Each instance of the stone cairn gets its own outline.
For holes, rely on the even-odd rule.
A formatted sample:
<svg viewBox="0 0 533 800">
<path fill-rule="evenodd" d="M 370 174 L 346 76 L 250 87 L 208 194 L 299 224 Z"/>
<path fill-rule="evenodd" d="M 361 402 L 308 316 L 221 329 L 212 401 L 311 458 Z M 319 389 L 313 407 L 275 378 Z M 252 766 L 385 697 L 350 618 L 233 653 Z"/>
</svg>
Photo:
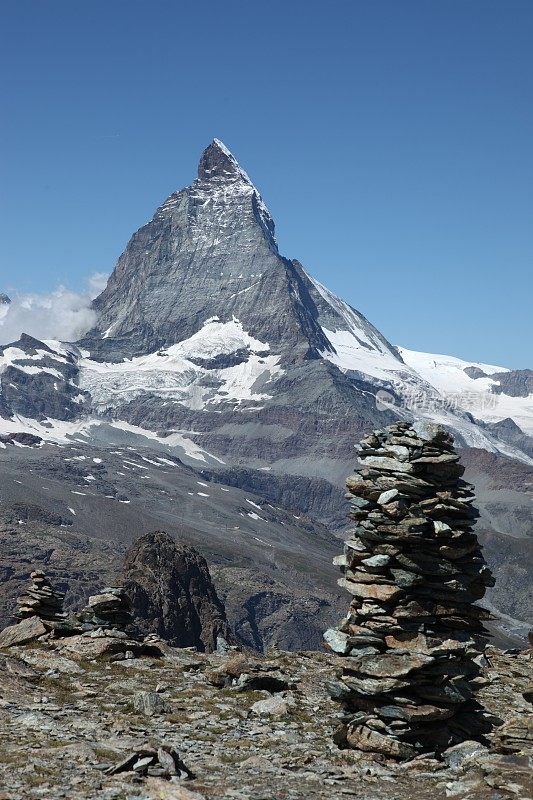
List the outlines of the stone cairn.
<svg viewBox="0 0 533 800">
<path fill-rule="evenodd" d="M 63 608 L 64 593 L 55 590 L 43 571 L 37 570 L 30 573 L 31 582 L 25 593 L 17 598 L 18 609 L 15 615 L 20 619 L 25 619 L 36 616 L 47 622 L 62 622 L 66 617 Z"/>
<path fill-rule="evenodd" d="M 98 628 L 123 631 L 133 624 L 132 610 L 131 603 L 123 587 L 106 587 L 98 594 L 89 597 L 87 604 L 77 616 L 85 631 L 97 630 Z"/>
<path fill-rule="evenodd" d="M 338 627 L 325 632 L 326 645 L 344 658 L 338 681 L 329 684 L 330 695 L 344 705 L 344 724 L 335 736 L 339 745 L 405 760 L 424 752 L 439 755 L 450 745 L 478 737 L 489 728 L 474 697 L 477 686 L 483 683 L 480 673 L 486 636 L 482 621 L 490 615 L 475 603 L 494 582 L 471 526 L 478 515 L 471 485 L 460 479 L 464 469 L 453 446 L 453 438 L 444 429 L 429 423 L 399 423 L 365 437 L 357 448 L 363 468 L 347 479 L 352 518 L 358 523 L 341 556 L 334 561 L 345 573 L 338 583 L 353 595 L 349 613 Z"/>
</svg>

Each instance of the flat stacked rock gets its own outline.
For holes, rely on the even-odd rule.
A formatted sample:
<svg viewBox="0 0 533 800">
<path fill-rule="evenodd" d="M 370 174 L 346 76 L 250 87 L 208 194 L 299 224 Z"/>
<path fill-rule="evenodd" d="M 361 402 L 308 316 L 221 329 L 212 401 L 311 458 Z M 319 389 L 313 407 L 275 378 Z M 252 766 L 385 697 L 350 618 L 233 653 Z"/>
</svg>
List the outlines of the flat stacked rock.
<svg viewBox="0 0 533 800">
<path fill-rule="evenodd" d="M 486 639 L 482 621 L 490 615 L 476 604 L 493 580 L 471 526 L 479 514 L 473 505 L 473 487 L 461 479 L 464 470 L 454 449 L 452 437 L 443 428 L 427 423 L 398 423 L 362 439 L 358 451 L 363 468 L 347 479 L 352 518 L 358 523 L 342 554 L 334 560 L 345 575 L 338 582 L 352 594 L 349 614 L 337 628 L 326 631 L 324 638 L 330 649 L 345 657 L 339 683 L 330 684 L 330 694 L 345 706 L 344 724 L 335 738 L 343 746 L 403 759 L 422 753 L 441 753 L 450 745 L 479 736 L 488 726 L 474 697 Z"/>
<path fill-rule="evenodd" d="M 133 624 L 131 603 L 123 587 L 105 587 L 99 594 L 90 596 L 86 606 L 77 616 L 85 630 L 93 630 L 99 628 L 123 631 Z"/>
<path fill-rule="evenodd" d="M 21 619 L 25 619 L 36 616 L 43 620 L 50 622 L 62 622 L 66 617 L 63 608 L 64 593 L 56 591 L 43 571 L 37 570 L 30 573 L 31 582 L 25 593 L 17 598 L 18 609 L 15 616 Z"/>
</svg>

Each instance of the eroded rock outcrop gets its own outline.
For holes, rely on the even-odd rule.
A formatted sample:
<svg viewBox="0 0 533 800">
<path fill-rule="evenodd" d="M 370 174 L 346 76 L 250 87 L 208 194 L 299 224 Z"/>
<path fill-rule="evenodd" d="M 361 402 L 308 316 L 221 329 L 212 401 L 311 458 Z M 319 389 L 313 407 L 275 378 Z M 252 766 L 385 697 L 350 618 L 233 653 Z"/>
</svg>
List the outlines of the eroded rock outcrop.
<svg viewBox="0 0 533 800">
<path fill-rule="evenodd" d="M 217 638 L 231 639 L 230 631 L 223 604 L 218 597 L 211 579 L 206 560 L 193 548 L 181 542 L 177 542 L 165 532 L 159 531 L 140 536 L 126 554 L 122 578 L 123 585 L 132 602 L 136 622 L 143 633 L 156 633 L 171 644 L 180 647 L 194 646 L 203 651 L 211 651 L 217 648 Z"/>
<path fill-rule="evenodd" d="M 358 523 L 352 537 L 345 543 L 344 554 L 336 559 L 345 576 L 338 582 L 353 595 L 349 613 L 338 628 L 326 631 L 325 640 L 330 649 L 346 658 L 339 683 L 330 684 L 331 695 L 345 705 L 345 723 L 338 735 L 339 744 L 402 759 L 429 752 L 438 753 L 463 740 L 477 738 L 488 726 L 475 699 L 485 641 L 482 621 L 488 614 L 476 604 L 493 582 L 472 527 L 477 515 L 472 486 L 461 479 L 464 469 L 453 446 L 453 438 L 443 429 L 435 425 L 399 423 L 365 437 L 358 448 L 362 469 L 346 481 L 352 502 L 350 516 Z"/>
</svg>

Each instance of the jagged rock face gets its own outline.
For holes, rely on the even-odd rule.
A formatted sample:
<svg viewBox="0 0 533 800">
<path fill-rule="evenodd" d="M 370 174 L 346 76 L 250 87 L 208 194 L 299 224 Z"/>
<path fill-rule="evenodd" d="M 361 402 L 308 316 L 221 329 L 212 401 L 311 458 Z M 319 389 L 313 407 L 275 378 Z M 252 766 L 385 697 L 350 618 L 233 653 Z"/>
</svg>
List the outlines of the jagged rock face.
<svg viewBox="0 0 533 800">
<path fill-rule="evenodd" d="M 73 420 L 86 411 L 88 398 L 78 386 L 78 369 L 74 355 L 66 351 L 61 353 L 52 350 L 48 345 L 26 334 L 22 334 L 18 341 L 6 346 L 0 346 L 0 360 L 4 362 L 4 368 L 0 370 L 0 416 L 8 418 L 15 414 L 38 420 L 49 418 L 60 420 Z"/>
<path fill-rule="evenodd" d="M 172 194 L 129 242 L 101 295 L 94 301 L 98 322 L 81 343 L 82 349 L 70 348 L 22 347 L 14 360 L 0 353 L 0 416 L 11 418 L 16 414 L 45 423 L 106 418 L 160 433 L 189 430 L 215 458 L 248 467 L 280 462 L 280 471 L 315 476 L 319 460 L 337 461 L 333 480 L 339 482 L 350 466 L 349 438 L 398 418 L 393 405 L 401 405 L 409 415 L 414 399 L 424 415 L 439 414 L 467 444 L 506 451 L 508 437 L 501 441 L 498 430 L 481 429 L 461 406 L 449 410 L 429 362 L 408 351 L 406 359 L 362 315 L 309 276 L 299 262 L 280 256 L 274 236 L 274 223 L 257 189 L 224 145 L 215 139 L 200 158 L 197 179 L 188 187 Z M 477 384 L 464 361 L 461 375 L 469 387 Z M 386 392 L 390 405 L 375 403 L 379 391 Z M 511 445 L 521 449 L 529 444 L 514 436 Z M 529 390 L 530 380 L 523 378 L 517 391 Z"/>
<path fill-rule="evenodd" d="M 311 279 L 299 263 L 280 256 L 274 236 L 274 223 L 255 186 L 223 144 L 215 140 L 202 155 L 194 184 L 171 195 L 156 212 L 152 220 L 133 235 L 102 294 L 94 301 L 99 321 L 80 344 L 92 355 L 81 363 L 79 386 L 91 396 L 95 412 L 105 411 L 136 426 L 157 431 L 192 430 L 218 459 L 248 466 L 251 460 L 258 466 L 280 460 L 295 462 L 294 472 L 316 475 L 312 456 L 339 459 L 339 477 L 345 473 L 351 454 L 341 430 L 356 427 L 358 431 L 395 418 L 393 413 L 378 410 L 363 375 L 347 375 L 335 366 L 338 354 L 331 340 L 340 330 L 343 348 L 347 337 L 365 358 L 382 360 L 401 372 L 407 369 L 398 353 L 365 318 Z"/>
<path fill-rule="evenodd" d="M 509 372 L 495 373 L 493 377 L 499 381 L 499 385 L 494 388 L 494 392 L 500 394 L 506 394 L 512 397 L 527 397 L 533 393 L 533 370 L 529 369 L 523 370 L 514 370 Z"/>
<path fill-rule="evenodd" d="M 207 562 L 194 548 L 176 541 L 164 532 L 155 532 L 140 537 L 127 552 L 124 564 L 122 580 L 125 589 L 132 602 L 135 621 L 145 633 L 156 633 L 173 645 L 181 647 L 196 647 L 200 650 L 210 652 L 216 648 L 217 637 L 231 638 L 223 604 L 218 598 L 209 573 Z"/>
</svg>

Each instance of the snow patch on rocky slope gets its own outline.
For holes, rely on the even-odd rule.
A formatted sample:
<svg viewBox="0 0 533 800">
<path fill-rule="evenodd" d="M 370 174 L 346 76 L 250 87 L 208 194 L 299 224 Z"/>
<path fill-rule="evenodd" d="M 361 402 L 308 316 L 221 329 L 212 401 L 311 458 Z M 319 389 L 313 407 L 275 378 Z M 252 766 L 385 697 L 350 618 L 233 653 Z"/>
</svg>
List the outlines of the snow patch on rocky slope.
<svg viewBox="0 0 533 800">
<path fill-rule="evenodd" d="M 510 371 L 496 366 L 464 361 L 456 358 L 415 352 L 390 345 L 366 318 L 314 279 L 308 276 L 311 282 L 329 308 L 320 308 L 319 323 L 332 348 L 320 352 L 321 357 L 331 362 L 346 374 L 368 380 L 375 387 L 377 403 L 390 408 L 405 418 L 423 417 L 444 425 L 458 433 L 469 446 L 483 448 L 491 452 L 501 452 L 511 457 L 530 462 L 529 458 L 503 442 L 497 441 L 474 423 L 469 415 L 486 422 L 494 422 L 510 417 L 528 434 L 533 433 L 533 397 L 512 397 L 491 392 L 492 387 L 498 385 L 498 380 L 488 377 L 492 374 Z M 468 366 L 488 376 L 474 378 L 464 371 Z"/>
<path fill-rule="evenodd" d="M 116 363 L 96 361 L 84 357 L 80 361 L 80 388 L 90 392 L 95 406 L 100 411 L 121 405 L 144 393 L 149 393 L 197 410 L 229 402 L 239 405 L 245 402 L 262 401 L 271 397 L 269 389 L 273 381 L 282 374 L 279 357 L 269 353 L 270 346 L 247 333 L 238 319 L 220 323 L 218 318 L 212 318 L 197 332 L 187 339 L 157 352 Z M 234 356 L 236 363 L 213 368 L 208 364 L 223 356 Z"/>
<path fill-rule="evenodd" d="M 487 422 L 497 422 L 510 417 L 527 435 L 533 435 L 533 395 L 522 397 L 515 397 L 493 391 L 500 383 L 497 378 L 491 378 L 493 374 L 510 372 L 507 368 L 467 361 L 451 356 L 418 352 L 399 347 L 399 351 L 404 361 L 428 383 L 448 399 L 450 406 L 470 413 L 477 419 Z M 471 377 L 478 371 L 478 377 Z"/>
</svg>

